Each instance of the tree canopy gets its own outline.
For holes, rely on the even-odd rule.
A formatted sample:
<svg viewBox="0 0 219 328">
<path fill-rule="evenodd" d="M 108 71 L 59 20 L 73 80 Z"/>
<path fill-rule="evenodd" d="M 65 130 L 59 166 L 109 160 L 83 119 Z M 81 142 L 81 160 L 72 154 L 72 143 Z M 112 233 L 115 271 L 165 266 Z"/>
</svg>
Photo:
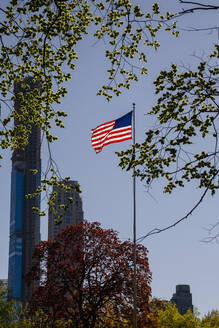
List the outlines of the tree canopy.
<svg viewBox="0 0 219 328">
<path fill-rule="evenodd" d="M 169 23 L 173 15 L 168 12 L 164 15 L 160 14 L 159 5 L 155 2 L 150 12 L 143 13 L 139 6 L 128 0 L 99 1 L 93 0 L 81 1 L 68 0 L 64 1 L 58 0 L 41 1 L 35 0 L 27 1 L 11 0 L 6 7 L 0 6 L 1 21 L 0 26 L 0 86 L 2 113 L 0 136 L 0 144 L 3 149 L 24 147 L 28 141 L 29 125 L 36 124 L 45 132 L 47 140 L 51 142 L 57 138 L 51 134 L 50 130 L 53 120 L 58 127 L 63 127 L 62 117 L 67 115 L 59 106 L 57 110 L 52 105 L 59 104 L 67 92 L 66 83 L 71 77 L 71 70 L 74 70 L 78 56 L 76 47 L 87 35 L 91 35 L 98 40 L 104 39 L 107 44 L 105 55 L 109 62 L 108 77 L 108 82 L 100 88 L 98 94 L 103 95 L 109 100 L 113 94 L 119 95 L 122 88 L 129 88 L 131 81 L 138 81 L 138 74 L 147 74 L 147 59 L 142 46 L 158 48 L 159 44 L 156 38 L 156 34 L 163 26 L 175 34 L 175 23 Z M 19 95 L 20 107 L 19 113 L 14 110 L 11 103 L 16 99 L 13 90 L 14 81 L 21 81 L 23 88 L 29 90 L 25 98 L 22 91 Z M 30 76 L 42 86 L 31 91 L 25 79 Z M 13 118 L 21 123 L 16 126 L 11 126 Z M 136 66 L 136 60 L 140 63 Z M 23 138 L 18 138 L 21 134 Z"/>
<path fill-rule="evenodd" d="M 189 182 L 194 179 L 198 180 L 198 184 L 200 188 L 207 188 L 213 195 L 218 187 L 218 145 L 217 141 L 218 135 L 218 106 L 216 98 L 218 91 L 218 68 L 215 61 L 213 63 L 202 61 L 195 70 L 191 70 L 179 72 L 177 65 L 173 64 L 170 71 L 161 71 L 158 77 L 154 82 L 157 94 L 161 94 L 156 104 L 149 113 L 149 115 L 154 115 L 159 123 L 156 128 L 146 131 L 146 140 L 141 144 L 136 144 L 137 155 L 134 161 L 132 161 L 132 166 L 136 168 L 136 174 L 149 185 L 153 180 L 161 177 L 166 179 L 167 183 L 164 188 L 164 192 L 171 193 L 173 189 L 178 186 L 183 187 L 185 182 Z M 130 161 L 130 157 L 124 155 L 132 154 L 133 150 L 131 149 L 125 153 L 121 153 L 122 159 L 121 166 L 125 167 Z M 217 44 L 214 51 L 210 54 L 210 58 L 218 58 L 219 54 L 219 47 Z M 210 144 L 205 146 L 206 138 Z"/>
<path fill-rule="evenodd" d="M 116 232 L 112 230 L 103 230 L 98 223 L 90 223 L 84 220 L 83 222 L 69 226 L 62 230 L 54 240 L 42 241 L 36 248 L 33 257 L 33 266 L 28 277 L 34 281 L 38 281 L 39 285 L 34 287 L 31 304 L 34 311 L 41 309 L 48 315 L 52 323 L 59 319 L 69 323 L 69 327 L 81 327 L 92 328 L 105 323 L 107 317 L 116 319 L 131 325 L 133 316 L 133 244 L 129 241 L 120 241 Z M 137 270 L 137 313 L 138 327 L 145 327 L 147 322 L 150 327 L 154 327 L 152 323 L 155 319 L 147 315 L 150 313 L 149 304 L 151 293 L 150 283 L 151 281 L 151 274 L 149 268 L 146 248 L 138 243 L 136 252 Z"/>
<path fill-rule="evenodd" d="M 32 315 L 29 310 L 28 304 L 24 305 L 14 300 L 6 301 L 7 294 L 7 290 L 1 289 L 0 292 L 0 327 L 3 328 L 50 328 L 47 324 L 48 320 L 47 315 L 41 311 L 37 311 Z"/>
<path fill-rule="evenodd" d="M 193 182 L 193 186 L 201 189 L 202 193 L 199 200 L 195 203 L 194 207 L 187 212 L 184 217 L 180 218 L 171 225 L 167 227 L 154 229 L 142 238 L 152 234 L 161 232 L 169 228 L 174 226 L 192 214 L 193 212 L 203 200 L 208 192 L 213 196 L 219 188 L 219 181 L 218 176 L 219 168 L 218 155 L 219 151 L 218 146 L 218 119 L 219 109 L 218 98 L 219 94 L 218 77 L 219 70 L 218 68 L 219 48 L 218 44 L 213 45 L 210 53 L 198 58 L 198 65 L 194 68 L 184 65 L 180 67 L 176 63 L 172 64 L 169 70 L 162 70 L 154 82 L 155 92 L 158 96 L 156 103 L 147 113 L 154 121 L 154 126 L 145 131 L 146 137 L 142 143 L 137 143 L 129 150 L 118 153 L 120 160 L 120 165 L 123 169 L 135 168 L 135 175 L 139 177 L 144 182 L 148 189 L 152 186 L 153 182 L 159 179 L 164 183 L 163 192 L 170 194 L 178 187 L 183 187 L 188 183 Z M 187 1 L 180 1 L 181 3 L 188 4 L 192 6 L 189 10 L 184 10 L 184 13 L 190 13 L 200 10 L 219 10 L 218 6 Z"/>
<path fill-rule="evenodd" d="M 210 327 L 214 328 L 218 327 L 219 314 L 217 310 L 214 310 L 210 312 L 201 319 L 199 318 L 198 313 L 194 313 L 194 315 L 189 309 L 186 314 L 182 315 L 179 313 L 175 304 L 168 302 L 164 302 L 164 309 L 158 311 L 158 326 L 161 328 L 210 328 Z"/>
<path fill-rule="evenodd" d="M 176 305 L 170 302 L 164 302 L 164 309 L 160 310 L 158 315 L 159 319 L 158 320 L 160 327 L 165 328 L 200 328 L 200 321 L 198 317 L 197 317 L 189 310 L 186 314 L 182 315 L 178 312 Z"/>
<path fill-rule="evenodd" d="M 215 328 L 219 326 L 219 311 L 217 310 L 213 310 L 209 312 L 203 317 L 202 322 L 202 327 L 211 328 L 209 327 L 214 328 Z"/>
<path fill-rule="evenodd" d="M 124 89 L 129 89 L 132 82 L 138 81 L 140 75 L 147 75 L 147 47 L 158 49 L 159 45 L 157 34 L 159 30 L 165 29 L 177 36 L 176 24 L 172 19 L 174 15 L 169 12 L 161 13 L 158 3 L 154 3 L 152 7 L 146 13 L 142 10 L 141 6 L 130 0 L 48 0 L 9 0 L 0 5 L 0 149 L 23 150 L 27 145 L 32 126 L 37 125 L 42 131 L 42 140 L 46 140 L 48 144 L 48 165 L 41 182 L 35 193 L 26 197 L 33 197 L 49 189 L 51 185 L 57 185 L 64 189 L 66 185 L 59 183 L 62 178 L 52 157 L 50 143 L 58 139 L 52 130 L 53 126 L 64 128 L 63 118 L 68 115 L 62 108 L 62 99 L 67 95 L 68 83 L 80 57 L 77 51 L 78 46 L 87 37 L 92 38 L 96 41 L 103 41 L 106 60 L 108 64 L 107 71 L 108 77 L 106 81 L 101 81 L 100 88 L 96 94 L 102 95 L 109 101 L 113 95 L 119 96 Z M 46 215 L 45 211 L 35 208 L 34 210 L 41 215 Z M 14 102 L 19 103 L 19 111 L 14 106 Z M 32 174 L 37 174 L 37 170 L 32 169 Z M 4 153 L 0 152 L 0 160 Z M 20 89 L 15 87 L 20 84 Z M 33 87 L 29 86 L 31 81 Z"/>
<path fill-rule="evenodd" d="M 163 29 L 170 31 L 173 35 L 178 36 L 175 18 L 190 13 L 217 10 L 219 6 L 179 0 L 188 7 L 176 13 L 161 13 L 159 5 L 156 1 L 146 13 L 141 6 L 130 0 L 82 0 L 78 1 L 70 0 L 31 1 L 9 0 L 8 5 L 0 7 L 0 103 L 1 107 L 0 130 L 0 148 L 5 149 L 24 149 L 33 124 L 39 126 L 49 143 L 58 138 L 52 134 L 51 128 L 54 123 L 59 127 L 65 127 L 62 120 L 67 114 L 62 110 L 61 102 L 67 91 L 67 84 L 77 64 L 77 46 L 88 36 L 106 42 L 105 55 L 108 62 L 108 80 L 100 88 L 97 94 L 105 96 L 108 101 L 113 95 L 120 95 L 124 88 L 129 89 L 133 81 L 138 81 L 140 75 L 147 75 L 148 66 L 147 59 L 147 47 L 159 48 L 158 32 Z M 131 164 L 136 167 L 136 174 L 149 184 L 158 177 L 165 177 L 168 181 L 164 192 L 170 192 L 177 186 L 183 186 L 185 181 L 197 179 L 201 186 L 214 193 L 218 186 L 216 179 L 217 173 L 217 148 L 217 138 L 215 134 L 218 106 L 215 99 L 217 68 L 202 61 L 196 71 L 190 70 L 180 73 L 175 64 L 170 71 L 162 71 L 155 82 L 156 92 L 161 94 L 157 104 L 149 113 L 156 116 L 161 127 L 147 131 L 147 139 L 140 145 L 136 145 L 140 155 Z M 49 168 L 36 192 L 35 196 L 52 184 L 58 185 L 57 171 L 54 162 L 50 157 Z M 199 132 L 202 139 L 212 135 L 213 144 L 210 151 L 191 152 L 190 147 L 193 137 L 199 137 Z M 133 150 L 122 154 L 121 166 L 124 167 L 130 163 L 129 155 Z M 17 94 L 13 88 L 18 81 L 22 87 Z M 30 78 L 34 83 L 38 83 L 39 87 L 31 88 L 28 82 Z M 19 112 L 13 108 L 14 100 L 19 101 Z M 210 56 L 218 57 L 218 47 Z M 191 111 L 187 110 L 192 103 Z M 33 169 L 33 174 L 38 173 Z M 14 120 L 18 123 L 13 125 Z"/>
</svg>

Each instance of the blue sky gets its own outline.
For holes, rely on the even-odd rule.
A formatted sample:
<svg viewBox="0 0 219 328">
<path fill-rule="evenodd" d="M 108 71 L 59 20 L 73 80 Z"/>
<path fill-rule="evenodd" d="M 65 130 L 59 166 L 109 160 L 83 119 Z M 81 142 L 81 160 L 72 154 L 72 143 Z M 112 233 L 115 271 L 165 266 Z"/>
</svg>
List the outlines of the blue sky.
<svg viewBox="0 0 219 328">
<path fill-rule="evenodd" d="M 136 142 L 144 141 L 144 134 L 147 128 L 153 123 L 146 114 L 155 103 L 154 87 L 152 83 L 161 69 L 166 69 L 173 63 L 194 65 L 198 62 L 191 54 L 203 55 L 203 51 L 207 54 L 209 49 L 213 49 L 213 44 L 218 42 L 218 36 L 216 32 L 181 32 L 180 38 L 176 39 L 165 32 L 160 33 L 159 39 L 162 47 L 156 52 L 147 48 L 149 76 L 133 84 L 131 91 L 126 91 L 120 96 L 107 103 L 104 98 L 96 95 L 98 88 L 105 82 L 107 65 L 104 56 L 104 44 L 100 42 L 94 45 L 94 40 L 89 37 L 78 46 L 79 61 L 68 86 L 68 94 L 65 98 L 61 107 L 69 114 L 65 122 L 66 129 L 53 131 L 60 137 L 58 141 L 51 146 L 53 156 L 57 163 L 63 176 L 69 176 L 80 183 L 82 190 L 83 207 L 86 219 L 100 222 L 104 228 L 112 228 L 118 231 L 121 239 L 132 238 L 133 211 L 132 206 L 132 180 L 130 172 L 122 171 L 118 165 L 119 161 L 114 152 L 126 149 L 131 146 L 131 141 L 110 145 L 104 148 L 100 154 L 96 154 L 90 145 L 91 129 L 104 122 L 118 118 L 132 109 L 132 103 L 136 102 Z M 150 267 L 153 276 L 152 287 L 152 295 L 169 300 L 175 291 L 175 284 L 190 284 L 194 304 L 202 314 L 214 308 L 218 308 L 219 301 L 218 292 L 218 285 L 219 263 L 218 259 L 219 246 L 215 244 L 207 244 L 200 242 L 207 234 L 205 228 L 219 220 L 217 195 L 212 198 L 209 196 L 190 218 L 171 230 L 144 240 L 143 244 L 148 248 Z M 182 190 L 178 190 L 171 196 L 162 194 L 162 182 L 156 182 L 149 194 L 142 182 L 137 181 L 137 235 L 141 236 L 156 227 L 163 227 L 171 223 L 176 219 L 182 217 L 195 203 L 199 198 L 200 192 L 194 185 L 190 185 Z M 1 184 L 1 196 L 0 200 L 1 212 L 0 248 L 1 252 L 0 278 L 6 278 L 8 267 L 8 248 L 9 236 L 11 156 L 10 152 L 5 152 L 3 166 L 0 170 Z M 194 26 L 203 27 L 217 26 L 218 22 L 218 13 L 208 13 L 187 15 L 179 20 L 179 25 L 185 28 Z M 174 11 L 181 8 L 175 0 L 160 1 L 163 10 Z M 42 218 L 41 231 L 43 240 L 47 239 L 47 218 Z M 44 169 L 48 157 L 46 145 L 42 149 L 42 161 Z M 153 1 L 149 0 L 144 6 L 147 11 L 151 9 Z"/>
</svg>

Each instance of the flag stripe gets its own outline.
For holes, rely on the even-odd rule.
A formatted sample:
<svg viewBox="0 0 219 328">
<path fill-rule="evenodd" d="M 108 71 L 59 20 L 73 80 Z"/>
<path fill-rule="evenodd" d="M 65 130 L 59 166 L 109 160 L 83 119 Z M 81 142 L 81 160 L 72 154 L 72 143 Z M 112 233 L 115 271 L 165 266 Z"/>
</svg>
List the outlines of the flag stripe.
<svg viewBox="0 0 219 328">
<path fill-rule="evenodd" d="M 102 124 L 98 126 L 94 129 L 92 129 L 92 132 L 96 132 L 97 131 L 105 128 L 109 126 L 114 126 L 115 124 L 115 120 L 113 121 Z"/>
<path fill-rule="evenodd" d="M 102 131 L 99 130 L 98 132 L 94 132 L 92 136 L 92 140 L 94 137 L 98 137 L 102 135 L 105 135 L 113 129 L 113 127 L 109 127 L 109 128 L 101 130 Z"/>
<path fill-rule="evenodd" d="M 122 135 L 113 135 L 108 138 L 107 138 L 101 142 L 94 142 L 92 143 L 94 148 L 102 147 L 110 143 L 112 139 L 113 140 L 117 140 L 117 142 L 119 142 L 125 140 L 131 139 L 132 137 L 131 131 L 128 133 L 126 133 Z"/>
<path fill-rule="evenodd" d="M 125 136 L 121 138 L 113 138 L 109 140 L 106 140 L 108 141 L 104 143 L 104 146 L 109 144 L 112 143 L 118 142 L 126 140 L 132 139 L 132 135 L 127 136 L 129 135 Z"/>
<path fill-rule="evenodd" d="M 101 134 L 98 136 L 96 136 L 92 137 L 92 140 L 96 140 L 99 139 L 99 140 L 103 139 L 108 136 L 118 134 L 118 135 L 121 134 L 131 131 L 131 127 L 129 128 L 122 128 L 113 130 L 113 129 L 105 133 Z"/>
<path fill-rule="evenodd" d="M 127 131 L 123 131 L 119 133 L 118 134 L 115 130 L 115 132 L 111 132 L 105 137 L 101 139 L 97 139 L 93 140 L 92 138 L 92 143 L 93 145 L 98 144 L 102 144 L 106 142 L 108 140 L 115 137 L 122 138 L 122 137 L 127 135 L 131 136 L 131 130 L 125 130 Z"/>
<path fill-rule="evenodd" d="M 127 140 L 132 139 L 132 125 L 131 127 L 132 112 L 130 112 L 116 120 L 111 121 L 105 123 L 98 126 L 94 129 L 92 129 L 92 135 L 91 139 L 92 145 L 97 154 L 98 153 L 102 150 L 102 148 L 105 146 L 110 144 Z"/>
<path fill-rule="evenodd" d="M 110 133 L 108 137 L 107 137 L 103 140 L 92 141 L 92 144 L 95 149 L 101 148 L 101 149 L 106 145 L 114 142 L 118 142 L 130 139 L 132 139 L 132 136 L 131 129 L 128 133 L 126 130 L 126 132 L 122 134 L 123 133 L 117 134 L 113 134 L 111 135 L 112 132 Z"/>
<path fill-rule="evenodd" d="M 131 131 L 131 126 L 129 127 L 121 128 L 113 130 L 112 128 L 110 134 L 110 135 L 113 134 L 120 134 L 124 133 L 128 131 Z M 92 137 L 92 142 L 96 140 L 100 140 L 103 135 L 103 137 L 106 136 L 107 133 L 103 132 L 105 133 L 94 134 Z"/>
<path fill-rule="evenodd" d="M 132 138 L 131 134 L 127 135 L 126 135 L 122 137 L 116 137 L 108 139 L 103 143 L 104 146 L 111 143 L 112 142 L 118 142 L 130 139 Z"/>
<path fill-rule="evenodd" d="M 128 137 L 118 141 L 118 139 L 114 140 L 114 139 L 109 140 L 105 143 L 104 144 L 104 145 L 100 147 L 101 146 L 97 147 L 94 147 L 94 148 L 97 153 L 101 151 L 104 146 L 114 143 L 116 143 L 132 139 L 132 136 L 130 136 Z"/>
</svg>

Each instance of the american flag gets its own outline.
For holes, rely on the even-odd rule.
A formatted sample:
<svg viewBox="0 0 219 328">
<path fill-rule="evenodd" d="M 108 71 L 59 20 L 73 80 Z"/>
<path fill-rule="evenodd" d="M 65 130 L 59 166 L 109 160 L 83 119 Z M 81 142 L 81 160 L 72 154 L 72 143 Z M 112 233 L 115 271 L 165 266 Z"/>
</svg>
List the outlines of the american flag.
<svg viewBox="0 0 219 328">
<path fill-rule="evenodd" d="M 91 140 L 92 144 L 93 147 L 96 152 L 97 153 L 102 152 L 101 151 L 103 147 L 112 143 L 119 142 L 127 140 L 132 139 L 132 128 L 131 124 L 132 118 L 132 111 L 125 115 L 115 120 L 102 124 L 98 126 L 94 129 L 92 129 L 92 136 Z"/>
</svg>

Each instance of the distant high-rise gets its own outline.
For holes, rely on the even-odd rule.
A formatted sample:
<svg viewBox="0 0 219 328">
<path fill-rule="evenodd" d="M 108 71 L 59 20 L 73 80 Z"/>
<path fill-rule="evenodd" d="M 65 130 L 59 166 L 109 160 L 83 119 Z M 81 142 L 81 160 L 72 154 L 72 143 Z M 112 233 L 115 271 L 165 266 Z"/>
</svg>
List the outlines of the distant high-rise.
<svg viewBox="0 0 219 328">
<path fill-rule="evenodd" d="M 23 278 L 32 266 L 32 256 L 35 245 L 39 243 L 40 239 L 40 218 L 38 214 L 33 212 L 32 207 L 40 207 L 40 197 L 36 197 L 28 199 L 24 196 L 33 193 L 40 184 L 41 177 L 40 140 L 40 129 L 37 125 L 32 125 L 28 141 L 28 145 L 25 148 L 25 150 L 15 149 L 12 156 L 11 191 L 10 227 L 9 259 L 8 282 L 8 297 L 25 302 L 30 300 L 32 293 L 32 286 L 27 284 Z M 22 90 L 22 83 L 15 83 L 14 87 L 15 99 L 15 109 L 19 114 L 20 108 L 19 100 L 17 95 L 21 92 L 25 95 L 26 91 Z M 36 88 L 40 89 L 39 83 L 33 82 L 33 78 L 27 78 L 24 82 L 29 85 L 31 91 Z M 29 171 L 35 169 L 39 172 L 34 175 L 31 172 Z M 20 122 L 15 121 L 15 125 L 20 124 Z"/>
<path fill-rule="evenodd" d="M 183 315 L 190 309 L 193 313 L 192 296 L 192 295 L 190 292 L 190 286 L 188 285 L 177 285 L 176 288 L 176 293 L 174 293 L 172 298 L 171 301 L 175 303 L 180 314 Z"/>
<path fill-rule="evenodd" d="M 78 192 L 75 191 L 74 188 L 68 191 L 61 189 L 54 185 L 53 190 L 57 192 L 55 203 L 56 214 L 51 208 L 49 208 L 48 231 L 48 238 L 55 238 L 58 233 L 65 227 L 82 221 L 84 216 L 82 206 L 82 200 Z M 61 212 L 60 207 L 58 207 L 62 204 L 68 205 L 67 210 L 62 212 L 63 215 L 61 223 L 57 225 L 55 221 L 57 217 Z M 62 181 L 67 185 L 71 185 L 75 186 L 79 182 L 70 180 L 68 181 Z M 67 200 L 70 196 L 73 200 L 72 204 Z"/>
</svg>

